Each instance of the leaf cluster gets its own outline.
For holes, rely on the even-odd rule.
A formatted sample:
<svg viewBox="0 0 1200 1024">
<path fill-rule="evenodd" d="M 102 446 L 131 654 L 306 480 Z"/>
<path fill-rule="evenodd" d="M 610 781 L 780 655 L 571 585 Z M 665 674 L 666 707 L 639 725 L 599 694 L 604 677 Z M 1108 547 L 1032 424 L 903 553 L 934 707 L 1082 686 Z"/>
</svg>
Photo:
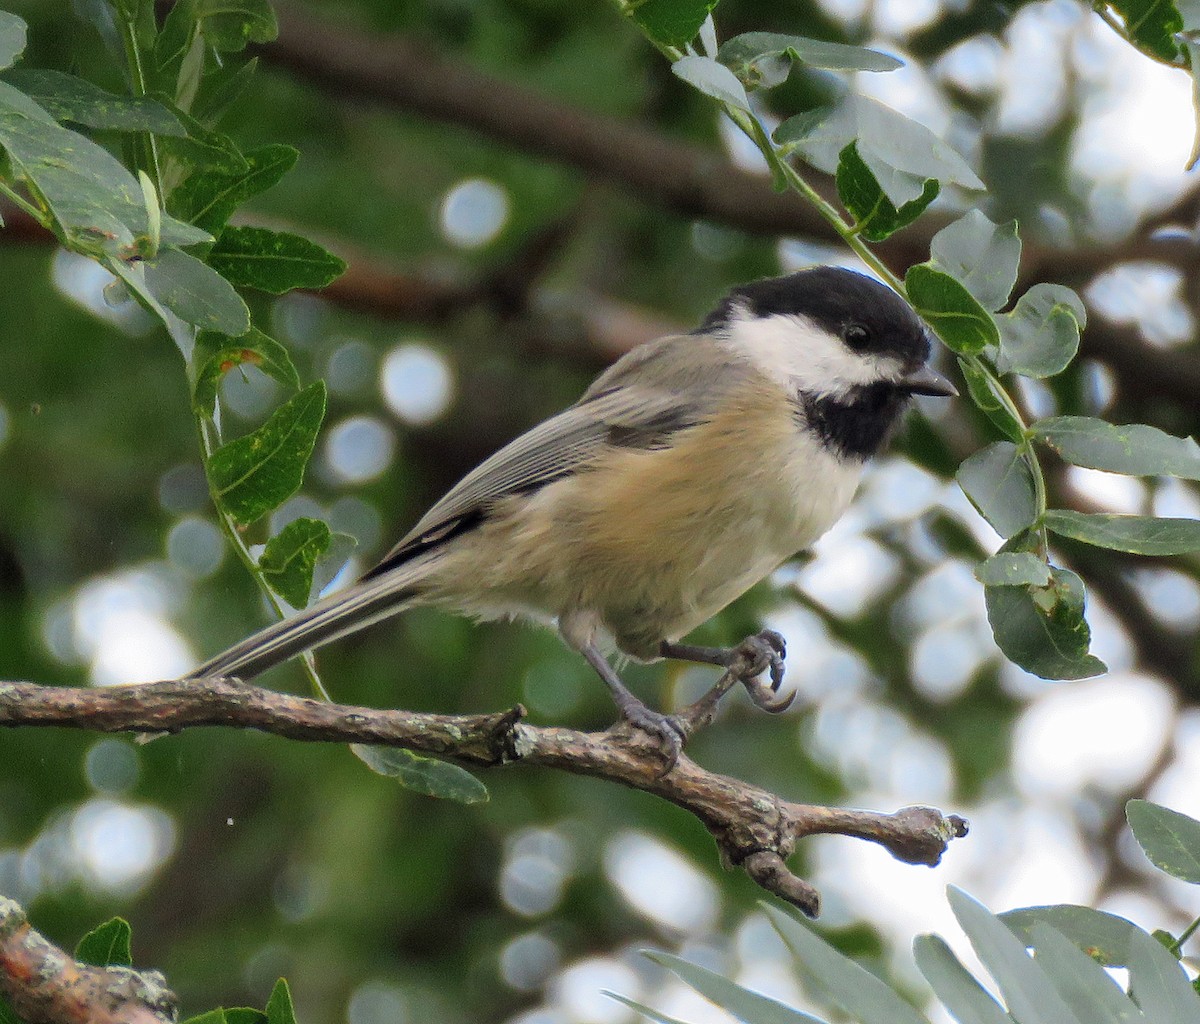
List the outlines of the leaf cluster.
<svg viewBox="0 0 1200 1024">
<path fill-rule="evenodd" d="M 1200 1019 L 1200 979 L 1191 980 L 1181 964 L 1182 948 L 1200 920 L 1177 937 L 1160 930 L 1150 934 L 1126 919 L 1083 906 L 1061 905 L 1026 908 L 996 915 L 961 890 L 951 887 L 948 896 L 954 915 L 1000 995 L 999 1000 L 963 964 L 942 937 L 919 935 L 912 944 L 916 963 L 934 995 L 953 1019 L 963 1024 L 1184 1024 Z M 858 1024 L 929 1024 L 907 998 L 838 950 L 795 913 L 765 905 L 767 915 L 795 959 L 797 971 L 813 997 Z M 1200 885 L 1200 821 L 1158 805 L 1136 799 L 1127 806 L 1128 821 L 1140 845 L 1156 868 L 1186 882 Z M 747 1024 L 825 1024 L 824 1020 L 742 987 L 706 968 L 660 952 L 646 952 L 649 958 L 671 970 L 700 994 Z M 681 1024 L 633 1000 L 614 997 L 661 1024 Z M 1106 968 L 1126 968 L 1129 980 L 1122 985 Z"/>
</svg>

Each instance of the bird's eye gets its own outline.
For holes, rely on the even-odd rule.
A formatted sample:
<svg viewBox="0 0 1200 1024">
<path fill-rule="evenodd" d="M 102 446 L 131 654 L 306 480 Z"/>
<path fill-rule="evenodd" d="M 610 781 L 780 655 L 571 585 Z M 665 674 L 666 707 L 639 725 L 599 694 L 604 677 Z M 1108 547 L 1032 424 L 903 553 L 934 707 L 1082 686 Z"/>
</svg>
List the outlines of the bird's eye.
<svg viewBox="0 0 1200 1024">
<path fill-rule="evenodd" d="M 860 324 L 849 324 L 844 331 L 844 340 L 850 348 L 856 351 L 861 351 L 867 348 L 871 340 L 870 331 L 864 326 Z"/>
</svg>

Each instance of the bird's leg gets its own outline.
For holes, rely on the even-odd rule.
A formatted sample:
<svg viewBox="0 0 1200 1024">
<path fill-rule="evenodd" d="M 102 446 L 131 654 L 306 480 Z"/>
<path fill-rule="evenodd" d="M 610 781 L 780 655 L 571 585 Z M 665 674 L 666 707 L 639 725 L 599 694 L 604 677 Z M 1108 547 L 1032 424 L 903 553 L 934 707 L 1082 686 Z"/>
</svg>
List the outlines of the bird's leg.
<svg viewBox="0 0 1200 1024">
<path fill-rule="evenodd" d="M 716 665 L 728 670 L 745 686 L 753 702 L 759 707 L 771 713 L 784 712 L 794 700 L 794 692 L 781 700 L 776 697 L 783 678 L 787 644 L 780 633 L 770 630 L 764 630 L 731 647 L 711 647 L 664 641 L 660 644 L 660 654 L 666 658 Z M 757 677 L 769 669 L 770 684 L 761 681 Z"/>
<path fill-rule="evenodd" d="M 675 717 L 651 710 L 625 686 L 620 677 L 593 642 L 579 644 L 579 650 L 608 687 L 623 719 L 661 742 L 667 761 L 663 774 L 669 772 L 675 765 L 687 736 L 686 727 Z"/>
</svg>

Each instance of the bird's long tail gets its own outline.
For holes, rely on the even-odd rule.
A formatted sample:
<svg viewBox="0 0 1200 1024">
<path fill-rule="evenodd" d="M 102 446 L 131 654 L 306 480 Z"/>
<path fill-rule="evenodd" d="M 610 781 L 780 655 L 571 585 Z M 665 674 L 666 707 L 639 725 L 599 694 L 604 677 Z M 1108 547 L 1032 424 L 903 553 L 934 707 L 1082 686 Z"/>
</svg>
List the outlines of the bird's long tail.
<svg viewBox="0 0 1200 1024">
<path fill-rule="evenodd" d="M 209 660 L 185 676 L 185 681 L 223 675 L 248 680 L 302 652 L 330 642 L 410 607 L 420 600 L 420 585 L 437 559 L 436 553 L 416 558 L 378 576 L 368 578 L 323 599 L 303 610 L 256 633 Z"/>
</svg>

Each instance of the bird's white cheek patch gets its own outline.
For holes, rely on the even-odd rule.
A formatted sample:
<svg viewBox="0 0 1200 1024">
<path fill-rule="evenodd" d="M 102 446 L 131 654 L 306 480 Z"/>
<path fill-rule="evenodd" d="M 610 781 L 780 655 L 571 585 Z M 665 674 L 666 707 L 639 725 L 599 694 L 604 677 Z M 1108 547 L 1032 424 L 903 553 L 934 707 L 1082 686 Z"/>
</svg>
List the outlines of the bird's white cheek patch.
<svg viewBox="0 0 1200 1024">
<path fill-rule="evenodd" d="M 724 342 L 755 364 L 760 371 L 790 392 L 797 389 L 816 394 L 838 397 L 848 394 L 852 388 L 898 377 L 902 371 L 899 362 L 891 357 L 856 353 L 847 347 L 843 340 L 801 316 L 780 314 L 764 318 L 744 317 L 732 320 Z"/>
</svg>

